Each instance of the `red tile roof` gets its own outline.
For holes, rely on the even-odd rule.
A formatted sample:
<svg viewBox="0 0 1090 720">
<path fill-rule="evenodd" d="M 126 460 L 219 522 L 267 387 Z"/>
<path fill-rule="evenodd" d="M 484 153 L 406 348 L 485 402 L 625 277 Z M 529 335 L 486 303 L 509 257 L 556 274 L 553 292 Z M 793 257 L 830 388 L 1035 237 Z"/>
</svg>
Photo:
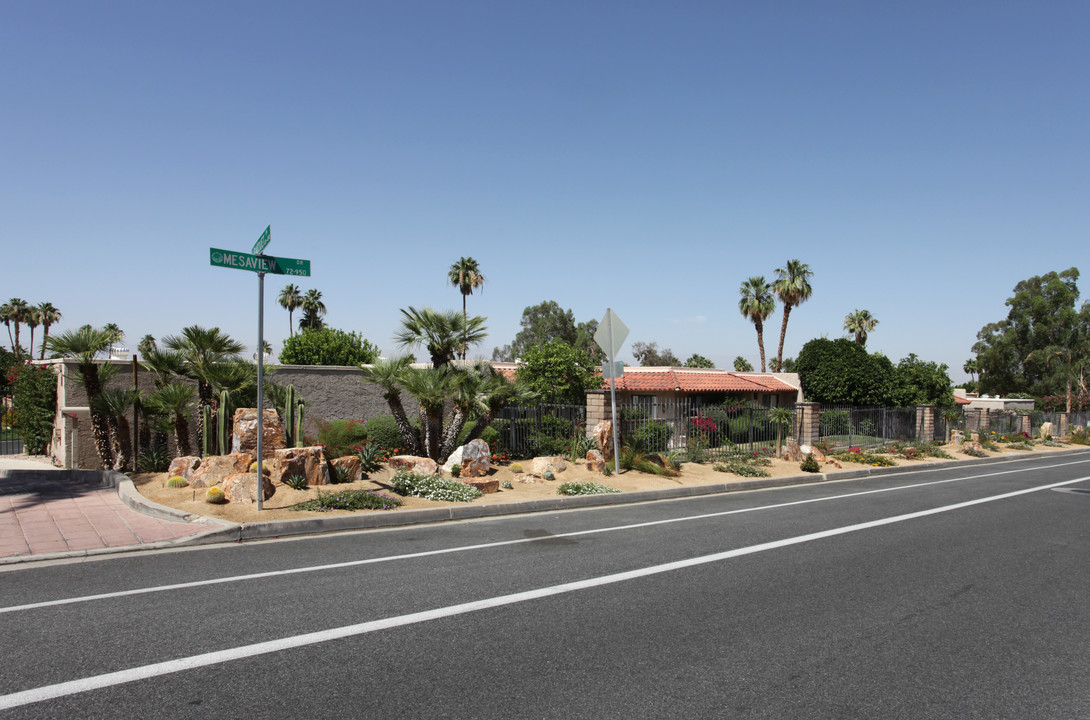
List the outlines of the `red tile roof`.
<svg viewBox="0 0 1090 720">
<path fill-rule="evenodd" d="M 771 375 L 737 373 L 720 370 L 692 370 L 676 368 L 632 368 L 624 367 L 623 377 L 617 378 L 616 389 L 627 391 L 668 392 L 676 391 L 687 392 L 752 392 L 756 393 L 797 392 L 796 388 Z M 603 380 L 603 388 L 609 388 L 609 380 Z"/>
</svg>

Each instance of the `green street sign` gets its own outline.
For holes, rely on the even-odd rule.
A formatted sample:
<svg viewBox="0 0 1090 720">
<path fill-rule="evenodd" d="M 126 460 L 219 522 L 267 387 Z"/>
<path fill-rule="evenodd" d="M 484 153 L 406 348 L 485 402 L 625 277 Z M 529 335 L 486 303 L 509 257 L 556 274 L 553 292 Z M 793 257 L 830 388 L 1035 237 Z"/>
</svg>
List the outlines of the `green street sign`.
<svg viewBox="0 0 1090 720">
<path fill-rule="evenodd" d="M 212 266 L 224 267 L 282 275 L 311 276 L 310 260 L 257 255 L 237 252 L 215 248 L 210 248 L 210 260 Z"/>
<path fill-rule="evenodd" d="M 268 245 L 271 238 L 271 226 L 269 224 L 253 247 L 252 252 L 254 254 L 261 254 Z"/>
</svg>

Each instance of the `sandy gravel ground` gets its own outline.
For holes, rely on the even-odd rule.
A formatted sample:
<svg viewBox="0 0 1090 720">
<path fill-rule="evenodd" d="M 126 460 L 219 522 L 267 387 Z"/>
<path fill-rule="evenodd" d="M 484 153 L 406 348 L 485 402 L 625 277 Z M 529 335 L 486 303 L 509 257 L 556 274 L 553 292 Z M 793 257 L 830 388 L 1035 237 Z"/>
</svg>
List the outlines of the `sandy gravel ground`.
<svg viewBox="0 0 1090 720">
<path fill-rule="evenodd" d="M 204 502 L 204 489 L 166 487 L 167 476 L 163 474 L 139 474 L 133 476 L 134 483 L 142 494 L 152 501 L 192 513 L 241 523 L 343 514 L 350 511 L 332 511 L 328 513 L 291 510 L 297 503 L 314 498 L 318 492 L 334 492 L 346 489 L 365 489 L 388 492 L 380 484 L 393 474 L 385 468 L 364 481 L 326 486 L 299 491 L 276 482 L 274 495 L 264 502 L 264 510 L 258 514 L 256 506 L 233 503 L 217 505 Z M 666 478 L 627 470 L 606 478 L 602 473 L 588 471 L 581 460 L 575 464 L 568 462 L 566 471 L 557 474 L 554 482 L 512 473 L 512 464 L 494 467 L 489 479 L 511 482 L 512 488 L 479 497 L 474 503 L 498 503 L 555 497 L 559 484 L 571 481 L 595 481 L 625 492 L 685 486 L 727 483 L 749 479 L 715 470 L 712 464 L 685 463 L 678 478 Z M 773 478 L 801 474 L 799 464 L 776 459 L 765 469 Z M 416 509 L 451 505 L 456 503 L 437 502 L 416 498 L 402 498 L 404 509 Z M 1033 451 L 1006 450 L 999 452 L 986 452 L 990 456 L 1013 456 L 1044 453 L 1065 449 L 1037 445 Z M 821 471 L 835 477 L 836 473 L 864 467 L 858 464 L 825 462 Z M 934 458 L 912 461 L 895 457 L 895 463 L 901 467 L 941 461 Z M 946 446 L 945 450 L 956 459 L 942 462 L 957 462 L 973 459 L 957 451 L 956 446 Z M 525 461 L 520 464 L 528 470 L 532 462 Z M 355 511 L 360 512 L 398 512 L 394 511 Z M 1079 446 L 1065 446 L 1069 449 Z"/>
</svg>

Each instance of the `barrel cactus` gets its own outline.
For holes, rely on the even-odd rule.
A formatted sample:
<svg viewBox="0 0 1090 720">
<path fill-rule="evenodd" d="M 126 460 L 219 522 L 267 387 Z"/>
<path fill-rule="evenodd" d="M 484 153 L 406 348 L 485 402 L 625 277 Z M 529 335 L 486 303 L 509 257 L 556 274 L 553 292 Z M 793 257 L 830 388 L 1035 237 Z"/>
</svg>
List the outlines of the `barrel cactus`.
<svg viewBox="0 0 1090 720">
<path fill-rule="evenodd" d="M 219 486 L 213 486 L 208 489 L 206 493 L 206 502 L 214 504 L 221 504 L 227 502 L 223 490 Z"/>
<path fill-rule="evenodd" d="M 187 486 L 187 482 L 185 478 L 181 476 L 173 476 L 168 479 L 167 483 L 167 487 L 174 488 L 181 488 Z"/>
</svg>

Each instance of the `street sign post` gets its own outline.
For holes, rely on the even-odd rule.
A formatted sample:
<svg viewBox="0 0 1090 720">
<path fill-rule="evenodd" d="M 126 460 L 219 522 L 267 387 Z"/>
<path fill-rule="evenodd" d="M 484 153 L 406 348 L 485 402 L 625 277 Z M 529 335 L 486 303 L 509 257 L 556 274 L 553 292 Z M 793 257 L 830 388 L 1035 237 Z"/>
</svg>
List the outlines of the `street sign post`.
<svg viewBox="0 0 1090 720">
<path fill-rule="evenodd" d="M 603 363 L 603 377 L 610 378 L 611 400 L 611 417 L 612 421 L 615 464 L 615 472 L 619 475 L 619 434 L 617 421 L 615 387 L 616 378 L 623 376 L 623 367 L 615 359 L 616 350 L 621 346 L 628 335 L 629 330 L 611 308 L 608 308 L 594 336 L 596 342 L 608 355 L 608 366 Z"/>
<path fill-rule="evenodd" d="M 310 260 L 267 256 L 261 254 L 271 241 L 271 225 L 269 225 L 254 245 L 252 254 L 242 253 L 210 247 L 210 262 L 212 266 L 246 270 L 257 273 L 258 283 L 257 380 L 257 435 L 256 439 L 257 473 L 256 503 L 258 512 L 263 509 L 263 488 L 264 484 L 263 465 L 263 407 L 264 403 L 263 386 L 264 343 L 263 332 L 263 290 L 265 273 L 282 275 L 311 276 Z"/>
</svg>

